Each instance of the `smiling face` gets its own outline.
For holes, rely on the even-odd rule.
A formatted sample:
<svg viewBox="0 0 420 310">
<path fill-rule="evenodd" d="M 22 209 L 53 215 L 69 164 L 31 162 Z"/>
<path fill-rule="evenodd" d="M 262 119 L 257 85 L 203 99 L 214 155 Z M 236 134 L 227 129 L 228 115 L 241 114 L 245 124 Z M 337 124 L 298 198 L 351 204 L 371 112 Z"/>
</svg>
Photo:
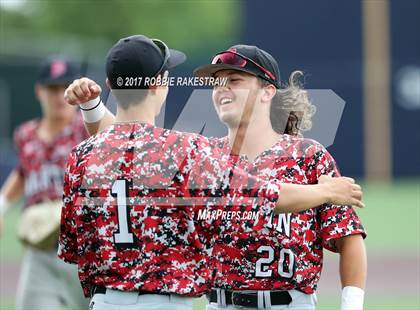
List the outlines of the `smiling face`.
<svg viewBox="0 0 420 310">
<path fill-rule="evenodd" d="M 244 72 L 233 70 L 222 70 L 217 72 L 214 77 L 226 79 L 227 81 L 226 85 L 214 87 L 212 97 L 214 106 L 220 120 L 227 125 L 229 129 L 236 129 L 241 124 L 255 122 L 271 124 L 269 117 L 270 111 L 271 101 L 276 92 L 276 88 L 270 84 L 265 86 L 261 83 L 260 79 L 253 75 Z"/>
<path fill-rule="evenodd" d="M 249 121 L 251 114 L 258 113 L 258 105 L 255 104 L 260 101 L 261 91 L 261 87 L 257 77 L 243 72 L 232 70 L 223 70 L 216 73 L 215 77 L 227 79 L 226 85 L 222 86 L 216 86 L 213 90 L 212 99 L 213 97 L 213 103 L 220 120 L 230 128 L 237 127 L 241 121 Z M 255 95 L 255 100 L 247 100 L 250 98 L 254 98 Z"/>
</svg>

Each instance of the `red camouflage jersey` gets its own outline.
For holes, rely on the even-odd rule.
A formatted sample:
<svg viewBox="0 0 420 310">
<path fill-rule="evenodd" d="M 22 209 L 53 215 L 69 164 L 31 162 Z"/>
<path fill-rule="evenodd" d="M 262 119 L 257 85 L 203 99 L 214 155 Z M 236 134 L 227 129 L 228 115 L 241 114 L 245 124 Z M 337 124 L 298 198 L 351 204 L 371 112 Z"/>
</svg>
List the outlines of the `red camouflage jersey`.
<svg viewBox="0 0 420 310">
<path fill-rule="evenodd" d="M 313 293 L 316 289 L 321 273 L 323 259 L 323 248 L 336 252 L 334 239 L 353 234 L 362 234 L 365 238 L 365 231 L 352 206 L 325 205 L 316 209 L 312 209 L 299 213 L 270 215 L 263 230 L 247 233 L 230 231 L 221 235 L 213 249 L 213 260 L 215 276 L 213 287 L 235 290 L 283 290 L 296 289 L 308 294 Z M 252 163 L 248 161 L 246 156 L 238 156 L 237 163 L 244 170 L 261 178 L 270 180 L 277 179 L 284 183 L 307 184 L 315 184 L 321 175 L 339 176 L 335 161 L 325 148 L 315 141 L 282 134 L 281 140 L 271 148 L 261 153 Z M 219 147 L 224 148 L 228 146 L 227 138 L 212 140 Z"/>
<path fill-rule="evenodd" d="M 173 293 L 190 296 L 198 296 L 207 292 L 211 286 L 211 271 L 209 267 L 208 244 L 213 241 L 224 219 L 205 218 L 198 226 L 197 215 L 204 205 L 210 207 L 219 205 L 223 208 L 255 210 L 262 210 L 264 214 L 270 214 L 278 197 L 279 185 L 265 183 L 239 172 L 230 178 L 229 160 L 221 161 L 215 159 L 218 155 L 209 146 L 208 140 L 199 135 L 176 132 L 140 123 L 114 124 L 78 145 L 70 155 L 64 183 L 64 198 L 58 256 L 66 262 L 78 264 L 79 276 L 85 295 L 89 297 L 92 287 L 99 286 L 126 291 L 145 291 L 157 293 Z M 219 201 L 205 201 L 208 196 L 216 198 L 228 197 L 236 202 L 226 207 Z M 264 197 L 256 204 L 249 204 L 238 195 L 249 197 Z M 256 221 L 250 226 L 261 227 L 261 223 Z"/>
<path fill-rule="evenodd" d="M 62 198 L 64 172 L 69 154 L 74 147 L 88 136 L 80 113 L 77 113 L 70 125 L 66 126 L 52 141 L 47 142 L 39 138 L 37 131 L 41 121 L 37 119 L 26 122 L 19 126 L 14 133 L 14 141 L 17 151 L 19 162 L 16 168 L 18 172 L 24 179 L 24 187 L 25 205 L 29 206 L 49 200 L 57 200 Z"/>
</svg>

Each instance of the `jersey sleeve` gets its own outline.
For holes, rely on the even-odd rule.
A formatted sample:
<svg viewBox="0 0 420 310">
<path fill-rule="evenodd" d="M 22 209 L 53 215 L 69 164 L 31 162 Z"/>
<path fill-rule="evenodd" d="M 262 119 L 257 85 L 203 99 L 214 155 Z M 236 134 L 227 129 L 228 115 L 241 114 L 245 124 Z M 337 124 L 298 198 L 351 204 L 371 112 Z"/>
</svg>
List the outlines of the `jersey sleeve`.
<svg viewBox="0 0 420 310">
<path fill-rule="evenodd" d="M 337 248 L 335 243 L 335 239 L 356 234 L 361 234 L 365 239 L 366 233 L 360 219 L 352 206 L 344 205 L 327 205 L 327 204 L 317 209 L 317 215 L 320 225 L 320 234 L 322 241 L 323 247 L 333 252 L 337 252 Z M 305 159 L 307 162 L 309 183 L 313 184 L 318 182 L 318 178 L 322 175 L 326 175 L 334 177 L 341 176 L 334 159 L 330 154 L 322 145 L 316 143 L 308 148 Z"/>
<path fill-rule="evenodd" d="M 75 205 L 75 201 L 73 185 L 71 174 L 72 167 L 76 161 L 75 154 L 72 152 L 69 157 L 64 177 L 63 198 L 63 204 L 62 208 L 60 229 L 58 253 L 59 258 L 68 263 L 76 264 L 78 263 L 77 246 L 76 218 Z"/>
</svg>

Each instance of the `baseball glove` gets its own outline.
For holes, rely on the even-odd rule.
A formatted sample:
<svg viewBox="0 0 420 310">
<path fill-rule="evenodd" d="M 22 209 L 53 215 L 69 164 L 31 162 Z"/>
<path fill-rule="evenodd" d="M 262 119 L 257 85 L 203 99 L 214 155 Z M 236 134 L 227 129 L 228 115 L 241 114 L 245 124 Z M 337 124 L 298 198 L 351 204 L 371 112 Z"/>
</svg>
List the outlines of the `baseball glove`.
<svg viewBox="0 0 420 310">
<path fill-rule="evenodd" d="M 25 244 L 41 250 L 52 250 L 57 244 L 58 237 L 59 233 L 61 214 L 62 201 L 57 200 L 55 201 L 50 201 L 30 206 L 26 208 L 22 214 L 18 227 L 18 238 Z"/>
</svg>

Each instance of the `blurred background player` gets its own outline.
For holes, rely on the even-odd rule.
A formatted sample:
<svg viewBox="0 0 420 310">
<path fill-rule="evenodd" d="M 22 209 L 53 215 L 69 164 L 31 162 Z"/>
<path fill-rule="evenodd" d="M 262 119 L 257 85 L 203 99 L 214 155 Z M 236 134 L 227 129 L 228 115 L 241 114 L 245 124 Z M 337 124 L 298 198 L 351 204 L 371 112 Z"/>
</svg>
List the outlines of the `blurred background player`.
<svg viewBox="0 0 420 310">
<path fill-rule="evenodd" d="M 17 166 L 10 174 L 1 189 L 0 196 L 0 205 L 2 215 L 10 205 L 22 198 L 24 202 L 24 213 L 41 203 L 55 202 L 57 206 L 61 205 L 64 170 L 68 155 L 73 147 L 86 138 L 86 134 L 81 117 L 77 110 L 64 102 L 64 91 L 74 78 L 80 75 L 76 65 L 61 57 L 50 57 L 41 64 L 37 81 L 35 85 L 35 94 L 41 105 L 42 117 L 25 122 L 16 129 L 14 135 L 14 142 L 17 150 L 19 162 Z M 57 258 L 58 231 L 51 238 L 55 239 L 47 245 L 42 245 L 42 249 L 32 245 L 26 244 L 17 293 L 17 309 L 59 309 L 66 306 L 72 309 L 82 309 L 87 307 L 88 301 L 84 297 L 77 276 L 77 269 L 73 266 L 64 263 Z M 34 235 L 45 228 L 37 226 L 24 227 L 28 235 Z M 60 222 L 52 223 L 53 219 L 51 218 L 41 225 L 56 225 Z M 0 226 L 2 220 L 0 215 Z"/>
<path fill-rule="evenodd" d="M 251 309 L 283 309 L 286 304 L 289 309 L 314 309 L 316 304 L 315 292 L 322 268 L 323 248 L 340 253 L 340 277 L 343 286 L 341 309 L 362 309 L 366 272 L 366 254 L 363 239 L 365 232 L 356 213 L 351 206 L 325 205 L 320 208 L 298 213 L 273 215 L 267 230 L 256 231 L 252 234 L 225 234 L 220 237 L 212 252 L 214 259 L 216 275 L 208 309 L 247 307 Z M 236 164 L 244 170 L 263 179 L 302 184 L 316 184 L 322 175 L 340 176 L 334 160 L 323 146 L 316 141 L 300 137 L 303 130 L 310 129 L 314 109 L 306 92 L 299 87 L 296 80 L 300 73 L 295 71 L 291 76 L 289 87 L 280 90 L 280 75 L 277 62 L 269 53 L 255 46 L 236 45 L 215 55 L 211 64 L 199 67 L 193 72 L 197 76 L 210 76 L 227 78 L 228 82 L 225 86 L 216 86 L 213 91 L 213 102 L 219 118 L 228 128 L 228 137 L 212 140 L 222 148 L 229 147 L 238 157 Z"/>
</svg>

